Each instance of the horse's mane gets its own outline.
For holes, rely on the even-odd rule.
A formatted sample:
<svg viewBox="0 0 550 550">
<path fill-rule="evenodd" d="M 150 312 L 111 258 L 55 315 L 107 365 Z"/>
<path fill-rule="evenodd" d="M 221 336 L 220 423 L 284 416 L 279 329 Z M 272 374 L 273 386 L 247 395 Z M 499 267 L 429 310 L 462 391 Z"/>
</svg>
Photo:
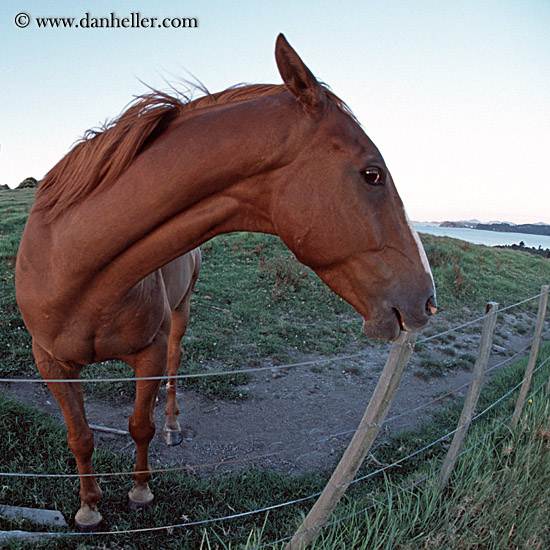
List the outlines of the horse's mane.
<svg viewBox="0 0 550 550">
<path fill-rule="evenodd" d="M 287 89 L 284 85 L 252 84 L 234 86 L 218 93 L 211 94 L 207 90 L 200 88 L 205 95 L 192 100 L 185 95 L 176 91 L 174 95 L 154 89 L 150 92 L 137 97 L 117 118 L 97 129 L 89 129 L 76 144 L 46 175 L 41 182 L 35 194 L 35 210 L 46 211 L 50 222 L 71 206 L 82 201 L 96 188 L 106 186 L 115 181 L 128 167 L 145 146 L 161 135 L 171 121 L 183 113 L 212 106 L 253 99 L 281 93 Z M 347 105 L 325 86 L 322 86 L 329 100 L 350 117 L 355 118 Z"/>
</svg>

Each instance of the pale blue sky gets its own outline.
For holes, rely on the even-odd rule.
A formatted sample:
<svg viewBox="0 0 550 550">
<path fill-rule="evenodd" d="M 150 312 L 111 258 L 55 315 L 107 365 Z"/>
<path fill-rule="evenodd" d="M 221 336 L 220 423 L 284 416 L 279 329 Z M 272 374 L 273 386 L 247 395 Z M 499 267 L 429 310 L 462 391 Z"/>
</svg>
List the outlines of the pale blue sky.
<svg viewBox="0 0 550 550">
<path fill-rule="evenodd" d="M 476 0 L 252 1 L 116 1 L 68 1 L 4 0 L 0 8 L 1 93 L 0 110 L 0 182 L 14 187 L 27 176 L 41 178 L 85 130 L 117 115 L 133 96 L 147 90 L 140 80 L 160 89 L 191 72 L 213 92 L 239 82 L 280 82 L 273 55 L 276 34 L 283 32 L 314 73 L 348 103 L 385 158 L 410 215 L 414 220 L 475 219 L 550 223 L 550 2 L 546 0 Z M 88 10 L 92 17 L 108 17 L 113 11 L 119 19 L 138 11 L 142 17 L 197 17 L 198 29 L 39 29 L 34 17 L 83 17 Z M 31 24 L 20 30 L 13 21 L 20 11 L 31 15 Z"/>
</svg>

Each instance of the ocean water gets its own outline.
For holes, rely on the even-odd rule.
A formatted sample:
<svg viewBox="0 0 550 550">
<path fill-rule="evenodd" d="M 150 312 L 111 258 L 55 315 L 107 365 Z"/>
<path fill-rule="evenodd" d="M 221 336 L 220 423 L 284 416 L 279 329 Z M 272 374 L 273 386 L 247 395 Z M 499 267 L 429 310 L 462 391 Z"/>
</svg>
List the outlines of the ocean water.
<svg viewBox="0 0 550 550">
<path fill-rule="evenodd" d="M 519 233 L 511 233 L 462 228 L 458 228 L 440 227 L 435 224 L 412 223 L 419 233 L 426 233 L 438 236 L 444 236 L 459 239 L 476 244 L 480 244 L 490 246 L 519 244 L 522 240 L 526 246 L 538 248 L 540 245 L 543 249 L 550 248 L 550 236 Z"/>
</svg>

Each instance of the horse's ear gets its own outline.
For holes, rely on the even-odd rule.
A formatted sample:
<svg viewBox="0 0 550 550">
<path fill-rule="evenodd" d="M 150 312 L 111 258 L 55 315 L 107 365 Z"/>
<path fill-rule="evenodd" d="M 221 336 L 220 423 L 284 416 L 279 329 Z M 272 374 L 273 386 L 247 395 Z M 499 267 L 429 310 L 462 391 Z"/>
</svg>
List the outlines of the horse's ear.
<svg viewBox="0 0 550 550">
<path fill-rule="evenodd" d="M 318 81 L 287 41 L 283 34 L 279 34 L 276 43 L 275 55 L 278 68 L 282 78 L 287 88 L 302 104 L 305 110 L 310 114 L 317 117 L 322 114 L 327 102 L 327 96 Z"/>
</svg>

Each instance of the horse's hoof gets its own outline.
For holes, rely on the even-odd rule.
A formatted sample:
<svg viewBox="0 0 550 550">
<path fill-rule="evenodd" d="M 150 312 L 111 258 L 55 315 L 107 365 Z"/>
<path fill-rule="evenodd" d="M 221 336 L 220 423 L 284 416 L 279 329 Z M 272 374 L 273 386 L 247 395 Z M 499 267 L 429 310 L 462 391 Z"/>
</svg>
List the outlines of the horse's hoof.
<svg viewBox="0 0 550 550">
<path fill-rule="evenodd" d="M 96 531 L 98 527 L 101 523 L 103 519 L 101 515 L 97 510 L 87 509 L 81 509 L 77 513 L 75 517 L 75 525 L 77 529 L 81 532 L 90 533 Z"/>
<path fill-rule="evenodd" d="M 75 526 L 79 532 L 86 533 L 94 533 L 102 522 L 102 518 L 98 523 L 92 524 L 83 524 L 75 520 Z"/>
<path fill-rule="evenodd" d="M 182 431 L 178 430 L 174 430 L 165 428 L 163 432 L 165 443 L 169 446 L 176 446 L 182 443 L 183 439 Z"/>
<path fill-rule="evenodd" d="M 142 501 L 135 501 L 130 498 L 128 500 L 128 506 L 129 510 L 134 512 L 139 511 L 145 511 L 149 509 L 153 506 L 154 498 L 149 501 L 144 502 Z"/>
<path fill-rule="evenodd" d="M 129 499 L 128 502 L 128 506 L 131 511 L 135 511 L 146 510 L 150 508 L 153 504 L 154 498 L 153 494 L 148 487 L 134 487 L 128 494 Z"/>
</svg>

